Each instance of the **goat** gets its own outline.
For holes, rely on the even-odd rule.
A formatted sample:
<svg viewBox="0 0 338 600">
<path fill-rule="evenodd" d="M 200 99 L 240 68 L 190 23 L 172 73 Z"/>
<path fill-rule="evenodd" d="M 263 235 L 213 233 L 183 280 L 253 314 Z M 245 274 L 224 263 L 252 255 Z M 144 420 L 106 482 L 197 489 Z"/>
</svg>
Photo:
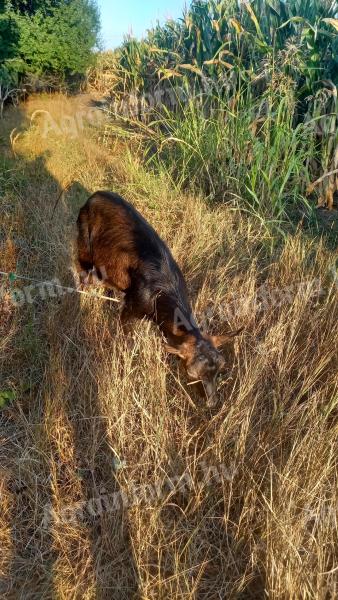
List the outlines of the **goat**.
<svg viewBox="0 0 338 600">
<path fill-rule="evenodd" d="M 104 191 L 99 191 L 90 197 L 80 211 L 77 223 L 78 229 L 78 268 L 81 283 L 88 283 L 94 272 L 107 288 L 117 289 L 125 293 L 124 306 L 121 317 L 123 323 L 133 318 L 146 318 L 155 322 L 161 331 L 167 343 L 166 350 L 170 353 L 178 355 L 184 362 L 189 380 L 202 382 L 208 398 L 212 401 L 216 390 L 217 375 L 225 370 L 226 362 L 218 349 L 240 332 L 231 333 L 224 336 L 214 336 L 202 334 L 193 317 L 186 284 L 184 277 L 167 246 L 153 228 L 131 204 L 117 194 Z"/>
</svg>

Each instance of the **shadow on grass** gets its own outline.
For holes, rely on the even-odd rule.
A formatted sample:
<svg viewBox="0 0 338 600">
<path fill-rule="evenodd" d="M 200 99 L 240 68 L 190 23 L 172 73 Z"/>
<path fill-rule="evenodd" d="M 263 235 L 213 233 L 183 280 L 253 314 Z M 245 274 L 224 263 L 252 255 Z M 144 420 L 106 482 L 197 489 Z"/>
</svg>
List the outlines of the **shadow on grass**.
<svg viewBox="0 0 338 600">
<path fill-rule="evenodd" d="M 107 443 L 106 423 L 100 407 L 98 392 L 100 366 L 90 334 L 91 313 L 82 308 L 79 296 L 75 294 L 62 295 L 53 286 L 43 293 L 34 284 L 28 293 L 24 283 L 16 283 L 21 300 L 14 309 L 10 301 L 11 287 L 6 281 L 2 287 L 0 391 L 11 390 L 14 401 L 0 412 L 1 507 L 0 520 L 2 555 L 0 562 L 0 593 L 2 598 L 37 598 L 78 597 L 91 591 L 93 598 L 128 599 L 138 597 L 138 578 L 128 531 L 128 521 L 123 511 L 116 511 L 110 514 L 94 510 L 96 499 L 100 496 L 119 492 L 113 453 Z M 7 146 L 3 193 L 0 201 L 3 218 L 0 251 L 0 270 L 13 271 L 43 281 L 50 281 L 56 278 L 67 285 L 72 285 L 70 246 L 78 209 L 90 193 L 78 183 L 67 194 L 67 206 L 60 203 L 52 222 L 51 214 L 58 192 L 58 185 L 46 168 L 44 156 L 28 162 L 23 156 L 14 158 Z M 81 514 L 69 519 L 69 511 L 78 501 L 84 507 Z M 26 122 L 26 115 L 16 110 L 16 124 Z"/>
</svg>

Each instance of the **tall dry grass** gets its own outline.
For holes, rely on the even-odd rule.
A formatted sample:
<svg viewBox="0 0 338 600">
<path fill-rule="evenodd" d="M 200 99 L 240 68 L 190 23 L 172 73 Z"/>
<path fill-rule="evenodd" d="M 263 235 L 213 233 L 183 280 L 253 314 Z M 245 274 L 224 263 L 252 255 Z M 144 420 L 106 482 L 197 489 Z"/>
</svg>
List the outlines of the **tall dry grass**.
<svg viewBox="0 0 338 600">
<path fill-rule="evenodd" d="M 158 332 L 149 324 L 137 323 L 131 338 L 123 338 L 117 321 L 118 308 L 97 300 L 68 295 L 14 308 L 4 287 L 1 305 L 1 389 L 15 392 L 16 398 L 0 414 L 1 493 L 0 498 L 0 593 L 3 598 L 211 599 L 224 598 L 335 598 L 338 592 L 337 485 L 337 289 L 331 269 L 334 257 L 319 240 L 306 239 L 302 232 L 276 243 L 259 223 L 229 206 L 207 208 L 202 198 L 179 195 L 164 171 L 157 178 L 146 172 L 132 146 L 117 141 L 108 149 L 99 142 L 100 131 L 88 127 L 73 139 L 68 133 L 43 135 L 45 113 L 38 114 L 31 125 L 28 116 L 38 110 L 48 111 L 57 122 L 64 114 L 73 115 L 88 105 L 88 97 L 68 99 L 56 96 L 35 98 L 19 109 L 9 112 L 3 126 L 4 153 L 1 204 L 1 270 L 13 270 L 43 279 L 57 277 L 71 284 L 72 239 L 77 210 L 91 192 L 104 186 L 124 194 L 138 207 L 168 241 L 187 277 L 198 319 L 215 332 L 244 325 L 246 331 L 228 352 L 229 373 L 221 388 L 219 405 L 210 411 L 186 381 L 176 360 L 166 357 Z M 119 510 L 91 515 L 92 500 L 116 493 L 140 498 Z M 56 518 L 64 509 L 82 501 L 90 502 L 82 518 L 61 522 Z M 13 126 L 23 130 L 15 145 L 16 159 L 6 143 Z M 53 205 L 61 187 L 71 184 L 51 221 Z M 145 485 L 158 487 L 158 497 L 140 497 Z M 257 289 L 270 291 L 261 308 L 256 303 Z M 205 478 L 207 466 L 216 468 L 223 476 Z M 46 520 L 49 504 L 56 517 Z M 190 485 L 181 486 L 185 475 Z"/>
</svg>

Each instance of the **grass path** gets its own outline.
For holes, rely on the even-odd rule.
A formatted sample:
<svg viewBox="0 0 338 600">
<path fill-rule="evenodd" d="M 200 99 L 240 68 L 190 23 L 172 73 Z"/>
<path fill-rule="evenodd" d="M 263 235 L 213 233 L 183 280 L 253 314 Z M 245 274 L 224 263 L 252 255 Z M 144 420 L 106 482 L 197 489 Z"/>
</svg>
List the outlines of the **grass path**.
<svg viewBox="0 0 338 600">
<path fill-rule="evenodd" d="M 324 599 L 338 595 L 337 474 L 338 443 L 337 318 L 337 289 L 331 269 L 336 257 L 319 241 L 306 240 L 301 233 L 276 243 L 262 227 L 229 206 L 209 208 L 202 199 L 178 193 L 165 172 L 156 177 L 144 169 L 138 150 L 129 143 L 112 140 L 104 144 L 103 123 L 93 123 L 90 97 L 40 96 L 7 113 L 0 127 L 1 160 L 0 165 L 0 270 L 15 271 L 39 279 L 72 283 L 72 243 L 77 212 L 91 192 L 102 187 L 118 191 L 131 200 L 166 238 L 187 277 L 198 319 L 214 333 L 245 326 L 245 334 L 228 350 L 229 374 L 220 391 L 220 405 L 210 412 L 186 381 L 175 359 L 166 357 L 158 333 L 148 324 L 136 324 L 132 342 L 123 338 L 118 326 L 116 306 L 69 294 L 44 299 L 38 290 L 22 291 L 13 306 L 9 282 L 2 283 L 0 311 L 0 399 L 7 393 L 13 400 L 0 412 L 0 594 L 2 598 L 55 599 L 117 599 L 317 598 Z M 67 188 L 52 219 L 53 208 L 61 189 Z M 15 127 L 18 135 L 12 149 L 8 138 Z"/>
</svg>

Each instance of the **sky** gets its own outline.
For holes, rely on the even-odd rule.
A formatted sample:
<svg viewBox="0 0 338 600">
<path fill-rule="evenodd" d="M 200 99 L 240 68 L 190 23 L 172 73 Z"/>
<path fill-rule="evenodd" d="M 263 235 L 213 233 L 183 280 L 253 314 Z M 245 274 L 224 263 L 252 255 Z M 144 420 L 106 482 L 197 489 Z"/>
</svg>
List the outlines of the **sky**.
<svg viewBox="0 0 338 600">
<path fill-rule="evenodd" d="M 105 49 L 113 48 L 119 45 L 123 40 L 124 35 L 132 32 L 136 37 L 140 37 L 159 20 L 163 22 L 168 18 L 177 18 L 182 16 L 183 10 L 188 0 L 96 0 L 101 12 L 101 21 L 102 29 L 101 38 Z"/>
</svg>

